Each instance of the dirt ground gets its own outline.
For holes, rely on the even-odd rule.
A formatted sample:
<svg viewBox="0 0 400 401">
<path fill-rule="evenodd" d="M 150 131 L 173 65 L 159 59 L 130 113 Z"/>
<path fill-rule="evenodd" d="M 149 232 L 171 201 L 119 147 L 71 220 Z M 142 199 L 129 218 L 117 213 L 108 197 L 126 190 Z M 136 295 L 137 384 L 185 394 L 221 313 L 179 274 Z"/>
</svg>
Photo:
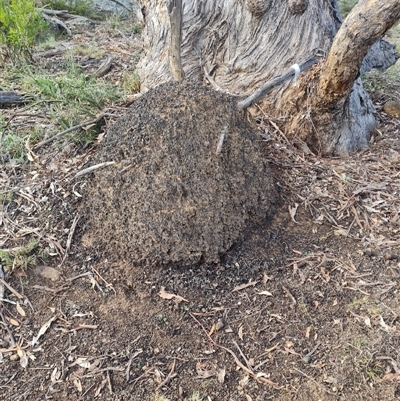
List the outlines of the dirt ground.
<svg viewBox="0 0 400 401">
<path fill-rule="evenodd" d="M 257 120 L 258 132 L 265 139 L 265 157 L 269 160 L 280 198 L 270 219 L 248 227 L 244 240 L 232 246 L 219 264 L 160 268 L 152 266 L 134 270 L 126 261 L 109 260 L 91 252 L 81 241 L 79 207 L 85 179 L 75 180 L 74 175 L 87 164 L 96 148 L 48 147 L 38 151 L 39 162 L 23 165 L 3 165 L 0 179 L 2 195 L 13 192 L 13 197 L 3 196 L 0 217 L 2 249 L 13 249 L 35 237 L 49 257 L 38 254 L 34 264 L 6 275 L 1 283 L 6 286 L 0 310 L 0 391 L 4 400 L 100 400 L 189 401 L 400 400 L 400 307 L 399 296 L 400 254 L 400 167 L 399 119 L 390 119 L 381 112 L 385 96 L 374 98 L 380 124 L 369 149 L 348 159 L 323 159 L 316 155 L 307 155 L 286 141 L 278 122 L 268 118 L 264 111 Z M 117 79 L 126 60 L 127 36 L 125 31 L 113 45 L 113 56 L 120 62 L 106 79 Z M 90 32 L 90 40 L 99 39 L 98 47 L 107 41 L 99 32 Z M 9 118 L 18 110 L 6 109 L 3 114 Z M 400 82 L 395 82 L 392 90 L 399 92 Z"/>
</svg>

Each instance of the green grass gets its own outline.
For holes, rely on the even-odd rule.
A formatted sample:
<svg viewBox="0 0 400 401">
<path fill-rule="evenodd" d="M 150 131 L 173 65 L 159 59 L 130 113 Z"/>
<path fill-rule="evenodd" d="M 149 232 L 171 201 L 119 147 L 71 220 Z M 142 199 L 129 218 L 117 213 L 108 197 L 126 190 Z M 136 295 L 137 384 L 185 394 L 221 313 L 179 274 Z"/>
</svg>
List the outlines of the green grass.
<svg viewBox="0 0 400 401">
<path fill-rule="evenodd" d="M 140 82 L 139 77 L 136 71 L 130 72 L 128 71 L 123 74 L 122 86 L 127 93 L 138 93 L 140 90 Z"/>
<path fill-rule="evenodd" d="M 122 87 L 103 79 L 88 75 L 71 59 L 64 62 L 59 72 L 51 74 L 39 67 L 32 67 L 26 64 L 21 68 L 9 69 L 4 75 L 4 80 L 11 90 L 13 82 L 18 82 L 21 91 L 32 94 L 34 98 L 34 103 L 40 103 L 46 110 L 43 120 L 38 120 L 41 124 L 28 125 L 20 127 L 7 123 L 4 117 L 0 118 L 0 158 L 2 162 L 8 161 L 18 164 L 27 160 L 27 151 L 26 146 L 28 138 L 31 147 L 36 143 L 42 140 L 47 130 L 55 134 L 83 122 L 96 116 L 106 105 L 123 102 L 125 98 L 125 92 Z M 70 133 L 66 138 L 74 143 L 85 144 L 92 142 L 98 135 L 98 127 L 94 126 L 86 130 L 77 130 Z"/>
<path fill-rule="evenodd" d="M 0 250 L 0 260 L 4 265 L 6 271 L 10 271 L 18 269 L 22 269 L 26 270 L 27 267 L 36 264 L 36 259 L 37 257 L 35 253 L 38 247 L 38 240 L 31 240 L 25 245 L 11 251 L 5 250 Z"/>
<path fill-rule="evenodd" d="M 349 13 L 354 6 L 354 5 L 358 3 L 358 0 L 339 0 L 339 7 L 341 11 L 342 17 L 345 18 Z"/>
</svg>

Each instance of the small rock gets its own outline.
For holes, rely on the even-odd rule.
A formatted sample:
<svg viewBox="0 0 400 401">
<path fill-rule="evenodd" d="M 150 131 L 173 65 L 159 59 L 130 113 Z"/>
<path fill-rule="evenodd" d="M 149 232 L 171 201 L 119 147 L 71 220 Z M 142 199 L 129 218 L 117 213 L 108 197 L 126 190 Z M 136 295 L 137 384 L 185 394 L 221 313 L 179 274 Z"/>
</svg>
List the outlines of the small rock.
<svg viewBox="0 0 400 401">
<path fill-rule="evenodd" d="M 224 326 L 224 322 L 222 320 L 218 320 L 217 324 L 216 322 L 215 330 L 217 331 L 221 330 Z"/>
<path fill-rule="evenodd" d="M 387 102 L 386 102 L 383 108 L 386 114 L 399 118 L 400 118 L 400 101 L 389 101 Z"/>
<path fill-rule="evenodd" d="M 47 266 L 41 266 L 36 269 L 36 271 L 41 277 L 55 281 L 59 280 L 60 276 L 60 272 L 57 270 L 51 267 Z"/>
<path fill-rule="evenodd" d="M 384 257 L 385 259 L 386 260 L 397 260 L 399 258 L 398 255 L 394 254 L 387 253 L 387 255 L 386 253 Z"/>
</svg>

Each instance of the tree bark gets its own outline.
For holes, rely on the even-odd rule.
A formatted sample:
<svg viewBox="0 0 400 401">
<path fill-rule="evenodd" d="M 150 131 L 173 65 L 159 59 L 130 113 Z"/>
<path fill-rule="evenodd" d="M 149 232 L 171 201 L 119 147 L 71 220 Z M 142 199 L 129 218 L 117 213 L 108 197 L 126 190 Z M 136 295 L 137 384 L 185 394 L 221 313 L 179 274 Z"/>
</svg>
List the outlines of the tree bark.
<svg viewBox="0 0 400 401">
<path fill-rule="evenodd" d="M 269 80 L 284 73 L 293 64 L 300 64 L 316 53 L 327 53 L 337 29 L 336 23 L 332 17 L 332 8 L 329 1 L 308 0 L 308 6 L 303 14 L 291 14 L 287 2 L 276 2 L 272 0 L 183 0 L 182 43 L 181 57 L 186 78 L 207 81 L 207 74 L 214 81 L 217 87 L 226 92 L 241 96 L 248 96 Z M 170 80 L 168 49 L 169 33 L 169 18 L 165 0 L 141 0 L 145 20 L 144 37 L 145 53 L 138 66 L 138 71 L 141 83 L 141 90 L 145 91 L 159 84 Z"/>
<path fill-rule="evenodd" d="M 294 64 L 300 65 L 313 56 L 326 57 L 325 63 L 321 62 L 310 72 L 303 72 L 297 85 L 289 82 L 271 92 L 266 99 L 269 114 L 285 118 L 285 128 L 288 136 L 297 137 L 307 142 L 312 149 L 323 154 L 347 154 L 368 146 L 370 131 L 374 128 L 373 106 L 358 77 L 361 68 L 365 70 L 373 66 L 387 67 L 388 63 L 377 61 L 377 54 L 392 54 L 392 62 L 396 60 L 395 51 L 388 46 L 375 45 L 374 56 L 362 61 L 368 50 L 400 17 L 400 2 L 396 0 L 363 0 L 350 14 L 338 33 L 342 21 L 336 0 L 290 0 L 286 1 L 264 0 L 182 0 L 183 8 L 182 35 L 182 65 L 186 77 L 210 83 L 216 89 L 242 97 L 251 95 L 266 82 L 283 74 Z M 169 20 L 165 0 L 141 0 L 146 26 L 144 33 L 146 53 L 138 66 L 142 92 L 170 79 L 168 56 Z"/>
</svg>

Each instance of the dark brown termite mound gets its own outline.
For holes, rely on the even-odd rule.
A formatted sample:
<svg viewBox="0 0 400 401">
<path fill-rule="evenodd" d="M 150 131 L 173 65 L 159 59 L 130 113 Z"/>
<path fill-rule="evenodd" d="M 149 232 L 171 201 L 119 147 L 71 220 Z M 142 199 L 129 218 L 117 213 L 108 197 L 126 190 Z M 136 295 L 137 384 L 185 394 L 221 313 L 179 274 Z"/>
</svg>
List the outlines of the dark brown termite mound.
<svg viewBox="0 0 400 401">
<path fill-rule="evenodd" d="M 237 112 L 235 99 L 227 95 L 210 90 L 199 84 L 183 81 L 163 84 L 142 95 L 108 131 L 104 140 L 97 150 L 93 165 L 111 161 L 116 163 L 94 171 L 88 180 L 86 193 L 84 197 L 83 213 L 86 217 L 85 242 L 96 248 L 99 253 L 129 261 L 134 265 L 175 263 L 187 265 L 201 261 L 207 263 L 218 262 L 220 255 L 227 251 L 252 221 L 265 219 L 273 199 L 273 185 L 267 162 L 262 152 L 262 141 L 247 122 L 244 112 Z"/>
</svg>

